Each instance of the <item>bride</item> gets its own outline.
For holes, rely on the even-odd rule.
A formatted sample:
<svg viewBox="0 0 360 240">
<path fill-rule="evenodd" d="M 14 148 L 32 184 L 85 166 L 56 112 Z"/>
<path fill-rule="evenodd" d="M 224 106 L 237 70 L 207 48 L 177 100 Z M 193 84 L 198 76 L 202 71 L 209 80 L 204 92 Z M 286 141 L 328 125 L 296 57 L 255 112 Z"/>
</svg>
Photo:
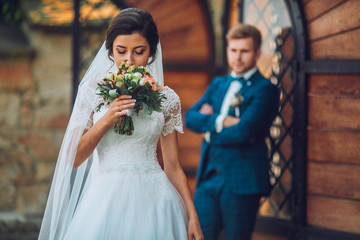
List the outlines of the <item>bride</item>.
<svg viewBox="0 0 360 240">
<path fill-rule="evenodd" d="M 179 163 L 176 132 L 182 132 L 181 108 L 179 98 L 173 90 L 166 86 L 160 88 L 166 98 L 162 103 L 162 111 L 146 116 L 142 111 L 132 115 L 135 130 L 131 136 L 117 134 L 113 130 L 113 125 L 118 118 L 125 115 L 135 105 L 135 100 L 126 95 L 120 96 L 109 105 L 103 106 L 98 113 L 95 109 L 101 100 L 96 90 L 97 84 L 110 72 L 114 72 L 123 60 L 127 59 L 129 65 L 148 66 L 155 80 L 163 82 L 161 51 L 157 28 L 150 13 L 134 8 L 127 8 L 115 17 L 108 28 L 105 41 L 80 83 L 77 97 L 60 151 L 40 232 L 39 239 L 91 239 L 95 240 L 106 239 L 142 240 L 147 239 L 181 240 L 190 239 L 202 240 L 203 236 L 185 175 Z M 159 138 L 164 162 L 164 171 L 160 166 L 156 158 L 156 148 Z"/>
</svg>

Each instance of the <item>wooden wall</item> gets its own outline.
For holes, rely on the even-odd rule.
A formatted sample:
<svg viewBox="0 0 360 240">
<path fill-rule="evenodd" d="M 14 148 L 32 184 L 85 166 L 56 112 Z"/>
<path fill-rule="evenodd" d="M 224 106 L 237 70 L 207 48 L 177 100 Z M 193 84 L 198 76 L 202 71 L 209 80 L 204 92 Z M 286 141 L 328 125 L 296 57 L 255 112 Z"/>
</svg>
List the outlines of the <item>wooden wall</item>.
<svg viewBox="0 0 360 240">
<path fill-rule="evenodd" d="M 308 76 L 308 154 L 307 221 L 309 225 L 347 232 L 360 233 L 360 75 L 352 74 L 337 74 L 325 73 L 323 74 L 312 74 Z M 303 0 L 303 6 L 306 13 L 309 42 L 309 51 L 311 60 L 324 59 L 360 59 L 360 1 L 356 0 Z"/>
</svg>

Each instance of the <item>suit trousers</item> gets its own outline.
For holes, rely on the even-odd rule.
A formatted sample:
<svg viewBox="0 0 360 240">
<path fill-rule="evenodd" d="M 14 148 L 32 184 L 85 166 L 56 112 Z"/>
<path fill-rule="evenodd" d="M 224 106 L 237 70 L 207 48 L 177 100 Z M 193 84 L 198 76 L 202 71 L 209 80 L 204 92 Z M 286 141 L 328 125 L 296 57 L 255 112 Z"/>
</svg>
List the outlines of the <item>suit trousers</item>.
<svg viewBox="0 0 360 240">
<path fill-rule="evenodd" d="M 216 173 L 199 182 L 195 193 L 194 202 L 199 218 L 200 223 L 204 236 L 204 240 L 216 240 L 221 230 L 224 228 L 226 237 L 226 240 L 251 240 L 251 238 L 255 223 L 261 195 L 256 194 L 246 195 L 242 195 L 234 194 L 226 184 L 224 177 L 220 173 Z"/>
</svg>

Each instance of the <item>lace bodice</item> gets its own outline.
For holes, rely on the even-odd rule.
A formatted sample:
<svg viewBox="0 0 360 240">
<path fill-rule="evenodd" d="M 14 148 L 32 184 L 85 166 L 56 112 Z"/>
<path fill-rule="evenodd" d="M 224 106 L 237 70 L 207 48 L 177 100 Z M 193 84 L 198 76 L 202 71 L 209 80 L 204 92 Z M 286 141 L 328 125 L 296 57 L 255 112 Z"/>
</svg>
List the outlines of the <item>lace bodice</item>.
<svg viewBox="0 0 360 240">
<path fill-rule="evenodd" d="M 114 132 L 112 128 L 103 136 L 96 149 L 99 157 L 99 171 L 135 171 L 155 169 L 160 168 L 156 156 L 156 147 L 160 134 L 166 135 L 171 133 L 175 130 L 182 133 L 183 129 L 181 114 L 181 106 L 179 96 L 171 89 L 167 87 L 162 91 L 166 97 L 162 105 L 162 112 L 153 112 L 150 116 L 146 116 L 143 111 L 132 115 L 134 126 L 134 130 L 132 136 L 120 135 Z M 104 106 L 100 112 L 94 112 L 88 127 L 95 123 L 107 112 L 108 108 Z"/>
</svg>

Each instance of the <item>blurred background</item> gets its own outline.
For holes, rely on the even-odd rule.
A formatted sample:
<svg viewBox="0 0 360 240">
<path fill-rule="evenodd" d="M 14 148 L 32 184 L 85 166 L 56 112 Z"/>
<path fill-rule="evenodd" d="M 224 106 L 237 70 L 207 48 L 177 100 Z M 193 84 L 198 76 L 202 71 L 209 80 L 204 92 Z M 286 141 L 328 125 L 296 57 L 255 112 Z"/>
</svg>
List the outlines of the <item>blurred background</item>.
<svg viewBox="0 0 360 240">
<path fill-rule="evenodd" d="M 270 172 L 273 193 L 267 198 L 262 199 L 253 240 L 318 239 L 360 239 L 360 9 L 360 1 L 352 0 L 118 0 L 0 0 L 0 202 L 0 239 L 36 239 L 44 210 L 58 153 L 70 114 L 78 83 L 87 67 L 104 40 L 105 29 L 112 18 L 125 7 L 136 7 L 150 12 L 156 21 L 161 38 L 166 84 L 175 90 L 180 96 L 183 114 L 199 99 L 214 76 L 227 73 L 225 34 L 229 28 L 238 22 L 253 24 L 260 29 L 263 37 L 262 54 L 258 67 L 281 91 L 279 112 L 270 130 L 268 140 Z M 201 136 L 185 129 L 185 133 L 179 136 L 181 161 L 193 192 L 195 185 L 195 175 L 200 155 Z"/>
</svg>

